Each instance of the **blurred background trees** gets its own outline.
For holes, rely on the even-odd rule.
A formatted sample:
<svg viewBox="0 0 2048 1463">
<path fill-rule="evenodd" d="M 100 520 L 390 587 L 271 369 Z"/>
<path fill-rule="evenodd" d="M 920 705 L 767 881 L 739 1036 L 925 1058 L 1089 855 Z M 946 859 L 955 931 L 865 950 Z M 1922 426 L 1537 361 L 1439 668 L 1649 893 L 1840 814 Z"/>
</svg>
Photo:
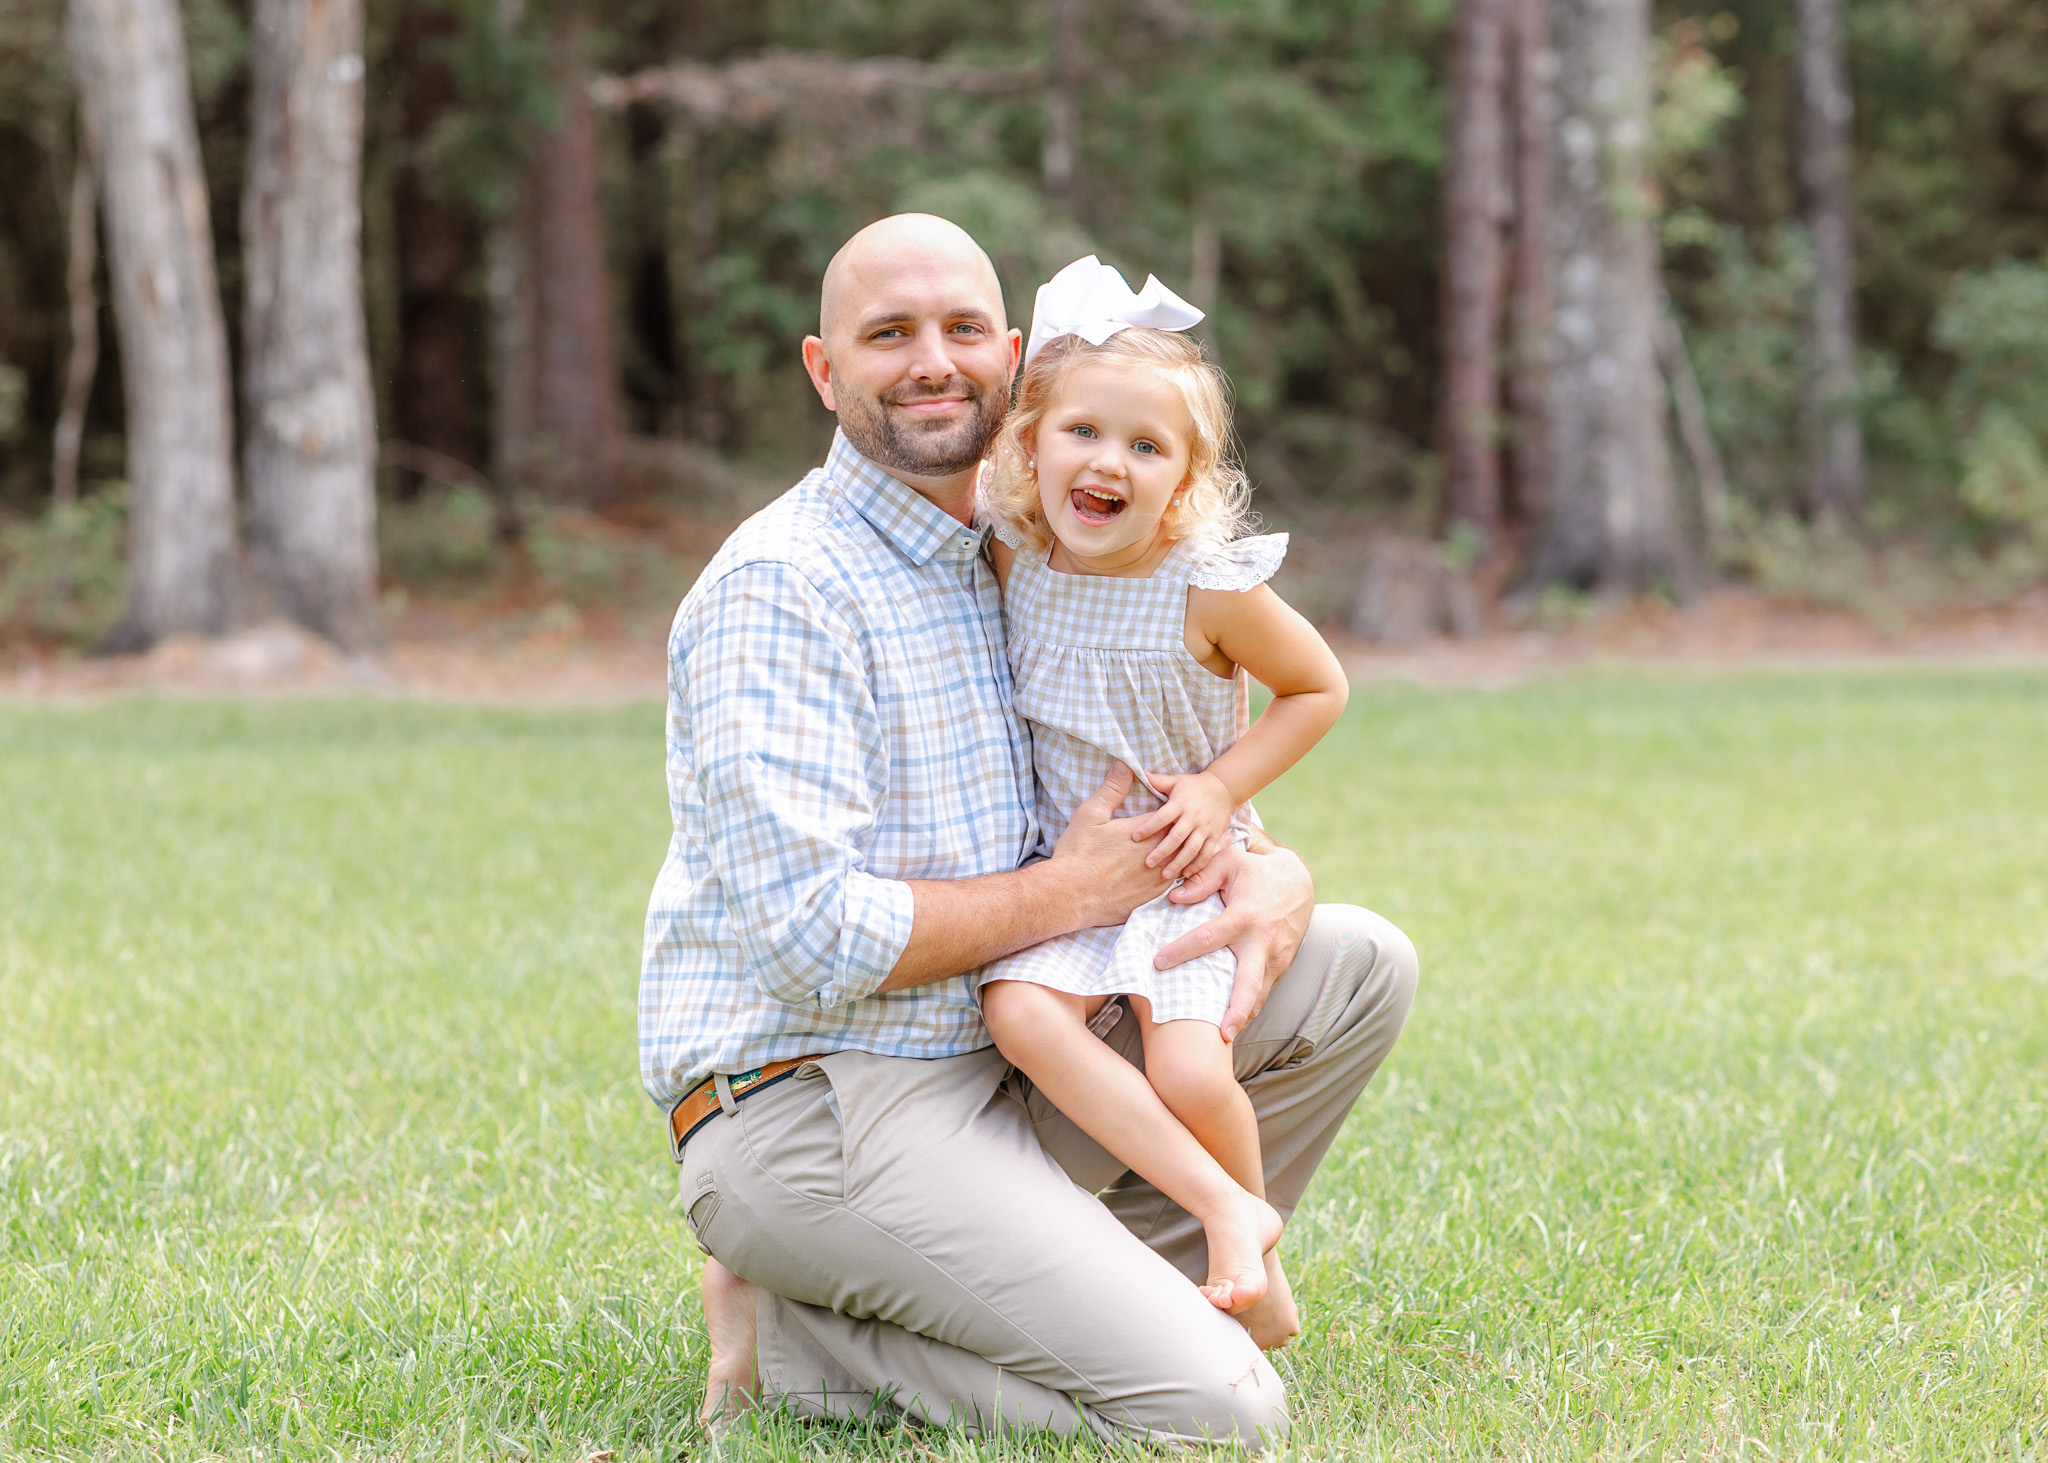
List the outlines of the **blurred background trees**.
<svg viewBox="0 0 2048 1463">
<path fill-rule="evenodd" d="M 63 0 L 0 0 L 0 556 L 21 563 L 114 535 L 162 538 L 163 473 L 186 473 L 174 558 L 213 593 L 167 607 L 157 560 L 130 559 L 131 638 L 219 623 L 236 584 L 338 634 L 331 611 L 373 575 L 362 508 L 329 507 L 315 580 L 291 568 L 272 461 L 330 475 L 317 501 L 366 505 L 367 446 L 276 432 L 266 379 L 335 404 L 366 380 L 385 505 L 458 490 L 489 504 L 493 539 L 510 555 L 536 506 L 572 502 L 630 524 L 674 472 L 719 461 L 785 478 L 816 457 L 829 431 L 797 364 L 823 262 L 850 231 L 885 211 L 920 207 L 956 218 L 991 248 L 1019 321 L 1048 271 L 1091 248 L 1136 276 L 1154 270 L 1212 313 L 1204 333 L 1236 385 L 1243 446 L 1269 516 L 1335 542 L 1365 523 L 1399 530 L 1496 589 L 1683 593 L 1719 573 L 1771 578 L 1801 544 L 1904 545 L 1998 586 L 2041 576 L 2048 537 L 2048 13 L 2034 0 L 1278 0 L 1035 0 L 1009 7 L 839 0 L 365 0 L 361 51 L 302 52 L 296 84 L 345 100 L 346 54 L 360 54 L 360 185 L 336 190 L 345 162 L 280 193 L 265 127 L 284 116 L 265 57 L 287 0 L 182 0 L 183 61 L 153 55 L 190 90 L 184 230 L 211 246 L 174 257 L 193 317 L 180 360 L 200 361 L 206 309 L 244 321 L 217 365 L 180 366 L 131 334 L 128 221 L 147 189 L 115 181 L 118 118 L 97 119 L 91 55 L 65 61 Z M 307 267 L 346 293 L 347 192 L 360 201 L 358 311 L 283 282 Z M 72 0 L 74 38 L 105 8 L 173 13 L 174 0 Z M 214 406 L 160 407 L 233 375 L 232 437 Z M 299 126 L 339 138 L 349 123 L 309 104 Z M 106 250 L 78 224 L 96 178 Z M 362 322 L 362 372 L 349 365 L 349 318 Z M 227 573 L 238 501 L 244 574 Z M 56 615 L 49 634 L 105 632 Z"/>
</svg>

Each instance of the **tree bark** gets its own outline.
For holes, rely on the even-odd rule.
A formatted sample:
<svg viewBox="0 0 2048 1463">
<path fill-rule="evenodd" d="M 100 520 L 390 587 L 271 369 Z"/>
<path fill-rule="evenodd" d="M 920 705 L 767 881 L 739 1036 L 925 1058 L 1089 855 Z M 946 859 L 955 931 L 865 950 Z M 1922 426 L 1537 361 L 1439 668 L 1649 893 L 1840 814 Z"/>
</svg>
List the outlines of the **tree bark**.
<svg viewBox="0 0 2048 1463">
<path fill-rule="evenodd" d="M 722 446 L 730 433 L 722 403 L 719 380 L 707 363 L 701 323 L 711 317 L 716 305 L 713 267 L 718 251 L 720 216 L 719 184 L 713 138 L 700 126 L 689 125 L 672 134 L 669 143 L 669 215 L 667 221 L 668 286 L 675 308 L 673 349 L 684 402 L 684 433 L 691 439 L 708 447 Z"/>
<path fill-rule="evenodd" d="M 1553 319 L 1549 196 L 1552 183 L 1553 88 L 1557 63 L 1549 41 L 1547 0 L 1509 0 L 1511 89 L 1513 99 L 1514 165 L 1510 311 L 1512 330 L 1508 392 L 1513 470 L 1503 516 L 1519 525 L 1537 522 L 1551 498 L 1547 411 Z"/>
<path fill-rule="evenodd" d="M 535 302 L 528 242 L 532 230 L 523 196 L 515 201 L 506 216 L 492 221 L 486 240 L 486 279 L 491 319 L 491 475 L 495 536 L 504 543 L 521 539 L 524 528 L 518 501 L 526 486 L 528 448 L 533 434 Z"/>
<path fill-rule="evenodd" d="M 1042 149 L 1043 186 L 1048 197 L 1072 212 L 1079 211 L 1081 187 L 1079 102 L 1083 0 L 1050 0 L 1052 63 L 1045 96 L 1045 126 Z"/>
<path fill-rule="evenodd" d="M 457 461 L 473 465 L 476 453 L 470 398 L 464 385 L 472 370 L 468 314 L 463 294 L 463 271 L 469 257 L 470 233 L 466 216 L 432 185 L 420 156 L 433 131 L 455 101 L 455 78 L 435 50 L 461 32 L 455 10 L 419 0 L 401 6 L 394 42 L 400 93 L 400 116 L 405 156 L 393 179 L 393 199 L 400 224 L 396 237 L 399 339 L 392 404 L 396 437 Z M 418 481 L 416 474 L 401 474 L 408 493 Z"/>
<path fill-rule="evenodd" d="M 555 128 L 539 137 L 532 156 L 531 193 L 534 223 L 531 260 L 538 310 L 533 407 L 537 441 L 528 463 L 560 495 L 602 507 L 617 496 L 615 446 L 622 414 L 607 288 L 606 250 L 599 194 L 597 137 L 582 53 L 584 26 L 571 17 L 556 23 L 551 40 L 560 113 Z"/>
<path fill-rule="evenodd" d="M 1444 380 L 1441 432 L 1446 520 L 1476 531 L 1482 543 L 1493 543 L 1501 527 L 1500 412 L 1501 326 L 1505 258 L 1503 230 L 1508 210 L 1505 94 L 1508 0 L 1458 0 L 1451 74 L 1450 122 L 1445 165 L 1445 238 L 1443 301 Z"/>
<path fill-rule="evenodd" d="M 1802 210 L 1811 245 L 1815 277 L 1802 408 L 1809 505 L 1815 517 L 1859 518 L 1863 502 L 1863 446 L 1856 411 L 1855 263 L 1849 157 L 1852 101 L 1847 79 L 1840 0 L 1797 0 L 1800 110 L 1798 149 Z"/>
<path fill-rule="evenodd" d="M 1551 32 L 1558 60 L 1558 157 L 1553 170 L 1552 227 L 1557 303 L 1549 420 L 1554 477 L 1553 497 L 1530 569 L 1528 589 L 1557 583 L 1617 595 L 1664 587 L 1682 595 L 1692 588 L 1692 567 L 1680 529 L 1668 451 L 1665 406 L 1657 357 L 1659 266 L 1644 160 L 1650 122 L 1650 0 L 1554 0 Z"/>
<path fill-rule="evenodd" d="M 1707 575 L 1712 577 L 1726 551 L 1729 533 L 1728 492 L 1725 466 L 1709 425 L 1704 396 L 1675 312 L 1666 299 L 1660 317 L 1659 353 L 1678 420 L 1680 439 L 1694 470 L 1708 562 Z"/>
<path fill-rule="evenodd" d="M 251 132 L 243 206 L 245 470 L 253 567 L 287 615 L 347 645 L 367 638 L 376 573 L 374 474 L 376 442 L 361 286 L 360 172 L 363 117 L 362 0 L 258 0 L 254 10 Z"/>
<path fill-rule="evenodd" d="M 60 509 L 77 501 L 84 424 L 99 356 L 99 302 L 95 283 L 98 264 L 97 149 L 88 126 L 81 120 L 68 203 L 66 284 L 69 310 L 69 351 L 53 446 L 52 504 Z"/>
<path fill-rule="evenodd" d="M 138 649 L 174 633 L 218 633 L 229 616 L 234 561 L 233 445 L 227 343 L 214 269 L 208 208 L 179 14 L 173 0 L 72 0 L 66 22 L 67 43 L 93 137 L 97 138 L 111 282 L 119 335 L 126 403 L 129 492 L 129 604 L 108 648 Z"/>
</svg>

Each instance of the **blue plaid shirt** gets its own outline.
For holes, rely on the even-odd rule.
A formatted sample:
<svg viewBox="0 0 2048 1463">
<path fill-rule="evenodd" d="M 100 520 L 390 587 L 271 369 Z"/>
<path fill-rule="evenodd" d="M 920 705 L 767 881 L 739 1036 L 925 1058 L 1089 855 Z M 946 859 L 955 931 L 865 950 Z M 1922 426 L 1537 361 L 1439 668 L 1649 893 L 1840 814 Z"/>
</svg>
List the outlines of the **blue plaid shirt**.
<svg viewBox="0 0 2048 1463">
<path fill-rule="evenodd" d="M 638 1033 L 644 1084 L 666 1106 L 711 1072 L 739 1073 L 782 1058 L 849 1049 L 924 1059 L 966 1053 L 989 1043 L 967 979 L 876 994 L 909 940 L 914 912 L 908 879 L 954 879 L 1014 869 L 1037 845 L 1029 734 L 1013 710 L 999 590 L 983 553 L 985 530 L 967 528 L 836 438 L 824 466 L 737 529 L 680 605 L 669 639 L 667 774 L 674 833 L 646 915 Z"/>
</svg>

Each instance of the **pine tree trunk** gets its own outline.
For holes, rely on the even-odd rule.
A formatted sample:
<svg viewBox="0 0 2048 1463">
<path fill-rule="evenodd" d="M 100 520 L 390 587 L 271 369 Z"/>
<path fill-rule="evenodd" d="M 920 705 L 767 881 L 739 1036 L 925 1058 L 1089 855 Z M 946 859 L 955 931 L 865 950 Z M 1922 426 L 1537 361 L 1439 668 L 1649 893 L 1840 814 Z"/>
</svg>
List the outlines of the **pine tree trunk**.
<svg viewBox="0 0 2048 1463">
<path fill-rule="evenodd" d="M 99 303 L 96 285 L 98 261 L 97 150 L 88 126 L 81 123 L 68 201 L 66 282 L 68 303 L 69 351 L 53 445 L 52 503 L 61 509 L 77 500 L 84 424 L 97 367 L 99 348 Z"/>
<path fill-rule="evenodd" d="M 360 169 L 363 120 L 363 13 L 360 0 L 256 0 L 253 30 L 252 118 L 243 209 L 245 470 L 253 567 L 290 617 L 346 644 L 361 642 L 370 632 L 369 608 L 376 577 L 374 474 L 376 443 L 361 287 Z"/>
<path fill-rule="evenodd" d="M 1553 91 L 1556 65 L 1550 44 L 1546 0 L 1511 0 L 1509 47 L 1515 147 L 1511 295 L 1512 342 L 1508 392 L 1513 470 L 1503 516 L 1520 526 L 1539 520 L 1551 498 L 1547 411 L 1554 316 L 1550 250 L 1550 191 L 1552 184 Z"/>
<path fill-rule="evenodd" d="M 138 649 L 176 633 L 218 634 L 228 621 L 234 565 L 233 445 L 227 345 L 213 262 L 210 224 L 179 14 L 174 0 L 72 0 L 67 19 L 67 44 L 99 156 L 109 269 L 120 343 L 126 404 L 129 495 L 129 604 L 108 648 Z"/>
<path fill-rule="evenodd" d="M 602 506 L 616 497 L 615 445 L 622 415 L 608 297 L 605 240 L 600 206 L 596 125 L 587 94 L 587 71 L 581 55 L 585 28 L 573 18 L 557 22 L 552 38 L 559 116 L 555 129 L 539 136 L 532 157 L 531 188 L 534 224 L 530 257 L 538 308 L 533 407 L 537 441 L 528 465 L 553 491 L 569 499 Z"/>
<path fill-rule="evenodd" d="M 730 434 L 720 383 L 708 360 L 701 322 L 711 318 L 716 306 L 714 269 L 719 243 L 720 199 L 714 139 L 682 114 L 671 123 L 683 129 L 670 153 L 670 212 L 667 226 L 669 297 L 676 302 L 673 349 L 685 404 L 684 435 L 711 448 L 723 445 Z"/>
<path fill-rule="evenodd" d="M 1451 75 L 1450 123 L 1445 168 L 1446 233 L 1443 296 L 1444 381 L 1441 430 L 1445 515 L 1450 524 L 1470 527 L 1488 544 L 1498 535 L 1502 517 L 1500 383 L 1504 261 L 1503 227 L 1507 214 L 1506 49 L 1509 0 L 1459 0 Z"/>
<path fill-rule="evenodd" d="M 1849 157 L 1852 101 L 1847 79 L 1840 0 L 1797 0 L 1800 87 L 1799 170 L 1803 213 L 1812 248 L 1815 282 L 1809 330 L 1809 359 L 1802 403 L 1809 504 L 1815 517 L 1859 518 L 1863 502 L 1863 446 L 1855 408 L 1856 384 L 1855 269 Z"/>
<path fill-rule="evenodd" d="M 395 40 L 401 128 L 407 153 L 393 179 L 393 203 L 402 225 L 396 237 L 399 337 L 392 405 L 396 437 L 471 466 L 477 459 L 467 382 L 473 367 L 463 275 L 470 258 L 470 230 L 463 212 L 431 184 L 419 154 L 456 99 L 454 76 L 438 51 L 461 33 L 454 10 L 414 0 L 400 7 Z M 418 478 L 405 473 L 402 489 L 410 494 Z"/>
<path fill-rule="evenodd" d="M 502 542 L 515 542 L 524 534 L 519 498 L 527 489 L 528 455 L 534 429 L 534 339 L 537 310 L 528 245 L 532 230 L 524 197 L 515 200 L 505 216 L 492 221 L 486 239 L 486 281 L 490 308 L 491 396 L 491 474 L 495 536 Z"/>
<path fill-rule="evenodd" d="M 1659 264 L 1643 161 L 1650 120 L 1650 0 L 1555 0 L 1551 12 L 1558 71 L 1557 89 L 1559 156 L 1553 169 L 1552 238 L 1557 293 L 1549 420 L 1553 473 L 1552 501 L 1531 567 L 1528 588 L 1558 583 L 1618 595 L 1662 587 L 1689 593 L 1693 575 L 1678 518 L 1666 436 L 1666 412 L 1657 357 Z"/>
<path fill-rule="evenodd" d="M 1084 0 L 1050 0 L 1050 16 L 1052 61 L 1044 103 L 1045 112 L 1042 151 L 1043 186 L 1047 196 L 1073 213 L 1080 209 L 1080 121 L 1078 96 L 1081 83 L 1081 35 Z"/>
</svg>

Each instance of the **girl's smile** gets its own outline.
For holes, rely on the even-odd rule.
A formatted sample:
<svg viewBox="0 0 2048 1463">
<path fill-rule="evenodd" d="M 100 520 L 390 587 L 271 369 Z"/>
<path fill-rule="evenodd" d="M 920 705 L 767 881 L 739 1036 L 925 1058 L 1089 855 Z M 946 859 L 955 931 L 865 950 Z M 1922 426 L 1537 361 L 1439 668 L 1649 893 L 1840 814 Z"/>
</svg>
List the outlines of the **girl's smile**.
<svg viewBox="0 0 2048 1463">
<path fill-rule="evenodd" d="M 1161 530 L 1163 517 L 1187 477 L 1192 426 L 1181 393 L 1139 371 L 1102 364 L 1078 366 L 1062 383 L 1058 397 L 1036 425 L 1033 444 L 1042 511 L 1057 542 L 1049 562 L 1060 572 L 1117 575 L 1149 574 L 1171 544 Z"/>
</svg>

